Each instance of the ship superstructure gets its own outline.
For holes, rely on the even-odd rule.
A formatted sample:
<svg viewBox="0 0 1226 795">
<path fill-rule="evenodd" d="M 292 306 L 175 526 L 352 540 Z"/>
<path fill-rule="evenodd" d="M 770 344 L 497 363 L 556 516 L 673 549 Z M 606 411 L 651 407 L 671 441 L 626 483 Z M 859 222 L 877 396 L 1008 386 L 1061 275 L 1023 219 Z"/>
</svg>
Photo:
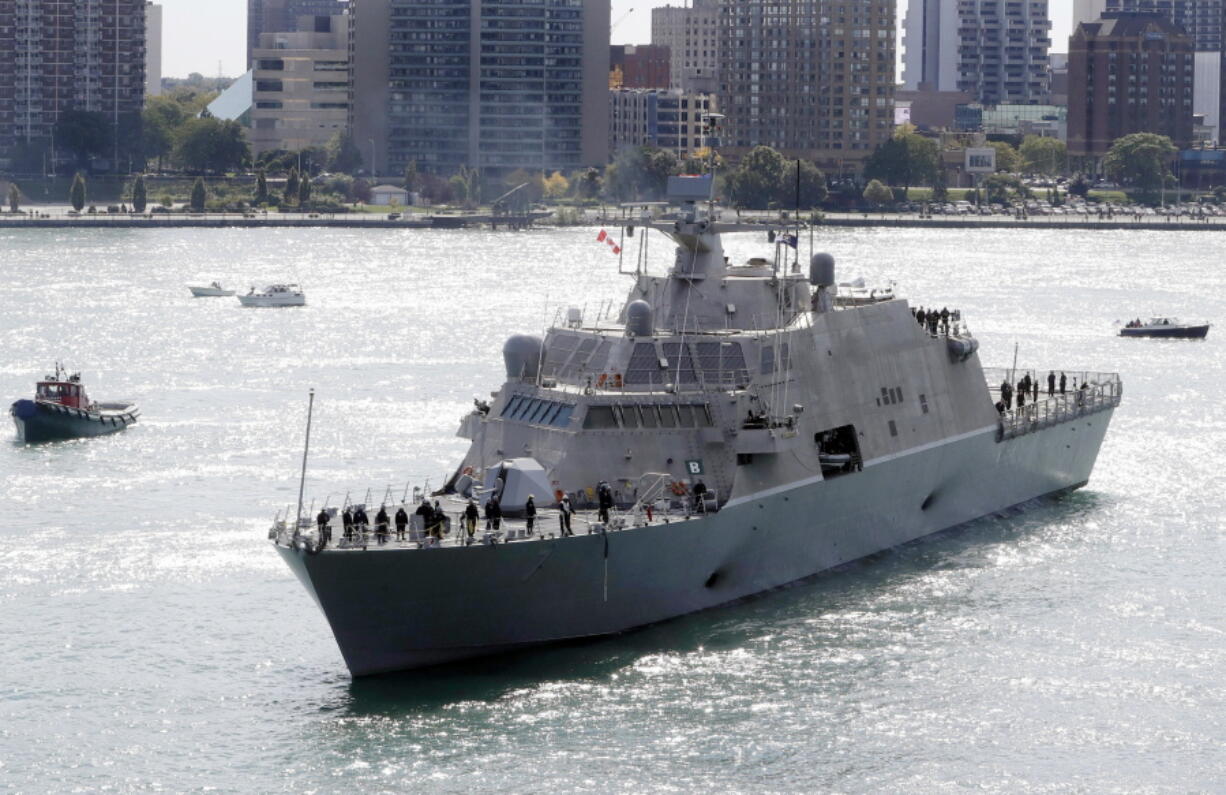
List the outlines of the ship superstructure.
<svg viewBox="0 0 1226 795">
<path fill-rule="evenodd" d="M 299 528 L 283 521 L 273 532 L 279 551 L 323 608 L 354 675 L 428 665 L 546 642 L 617 632 L 744 597 L 1033 499 L 1079 487 L 1087 481 L 1122 386 L 1114 374 L 1072 373 L 1074 388 L 1033 396 L 1016 408 L 1009 392 L 1022 371 L 984 372 L 975 339 L 959 314 L 921 323 L 904 299 L 836 306 L 835 262 L 828 254 L 813 254 L 802 263 L 796 236 L 780 236 L 771 257 L 732 264 L 720 245 L 725 226 L 707 201 L 708 178 L 676 178 L 670 186 L 681 210 L 637 221 L 642 235 L 657 230 L 676 244 L 675 262 L 665 275 L 639 268 L 617 321 L 591 322 L 575 309 L 543 337 L 514 336 L 503 349 L 508 378 L 489 404 L 478 404 L 460 426 L 471 447 L 447 482 L 442 537 L 429 537 L 419 519 L 404 542 L 378 543 L 360 530 L 327 546 L 307 519 Z M 497 497 L 507 524 L 469 537 L 460 524 L 468 499 L 482 505 Z M 563 535 L 555 508 L 565 501 L 581 515 L 573 536 Z M 540 510 L 531 536 L 521 520 L 530 493 Z M 462 598 L 445 584 L 465 582 Z"/>
</svg>

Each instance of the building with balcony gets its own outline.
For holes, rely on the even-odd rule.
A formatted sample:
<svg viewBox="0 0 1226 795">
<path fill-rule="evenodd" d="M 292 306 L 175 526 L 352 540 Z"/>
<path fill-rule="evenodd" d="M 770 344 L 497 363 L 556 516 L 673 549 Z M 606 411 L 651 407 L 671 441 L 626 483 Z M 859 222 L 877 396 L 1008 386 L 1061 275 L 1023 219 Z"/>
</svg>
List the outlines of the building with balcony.
<svg viewBox="0 0 1226 795">
<path fill-rule="evenodd" d="M 1097 22 L 1079 24 L 1070 41 L 1069 76 L 1068 154 L 1077 157 L 1103 157 L 1117 138 L 1141 131 L 1169 136 L 1177 148 L 1186 149 L 1193 140 L 1193 99 L 1194 55 L 1192 38 L 1163 14 L 1108 12 Z"/>
<path fill-rule="evenodd" d="M 125 143 L 135 140 L 145 96 L 146 0 L 9 0 L 0 4 L 0 169 L 47 172 L 68 157 L 54 142 L 55 123 L 68 111 L 84 111 L 97 114 L 109 128 L 111 152 L 94 158 L 95 167 L 113 168 L 135 152 L 127 152 Z"/>
<path fill-rule="evenodd" d="M 713 87 L 719 65 L 719 22 L 720 0 L 694 0 L 691 7 L 666 6 L 652 9 L 652 45 L 667 47 L 670 53 L 670 75 L 667 87 L 673 90 L 689 91 L 698 88 Z"/>
<path fill-rule="evenodd" d="M 709 94 L 687 94 L 676 91 L 624 89 L 609 91 L 610 147 L 614 153 L 625 147 L 652 146 L 670 151 L 679 159 L 685 159 L 705 146 L 703 117 L 710 113 L 717 112 L 718 104 L 715 97 Z"/>
<path fill-rule="evenodd" d="M 448 176 L 464 166 L 495 176 L 519 169 L 565 171 L 606 163 L 608 154 L 609 6 L 605 0 L 356 0 L 351 3 L 352 104 L 353 136 L 358 146 L 373 149 L 378 172 L 400 174 L 411 160 L 422 170 Z"/>
<path fill-rule="evenodd" d="M 903 83 L 907 90 L 964 91 L 984 105 L 1007 104 L 1044 104 L 1049 101 L 1050 79 L 1049 73 L 1050 23 L 1047 0 L 910 0 L 904 27 Z"/>
<path fill-rule="evenodd" d="M 146 8 L 146 55 L 145 64 L 146 96 L 159 96 L 162 92 L 161 80 L 162 76 L 162 48 L 163 24 L 162 7 L 152 2 L 148 2 Z"/>
<path fill-rule="evenodd" d="M 298 29 L 311 28 L 310 32 L 264 33 L 254 54 L 251 117 L 251 142 L 254 155 L 276 150 L 294 151 L 312 147 L 323 147 L 335 136 L 347 129 L 349 101 L 348 16 L 312 17 L 310 22 L 303 20 Z"/>
<path fill-rule="evenodd" d="M 719 93 L 724 120 L 722 151 L 734 158 L 759 145 L 771 146 L 789 157 L 815 160 L 831 171 L 852 170 L 892 133 L 894 121 L 895 59 L 895 4 L 893 0 L 741 0 L 722 4 L 720 22 Z"/>
</svg>

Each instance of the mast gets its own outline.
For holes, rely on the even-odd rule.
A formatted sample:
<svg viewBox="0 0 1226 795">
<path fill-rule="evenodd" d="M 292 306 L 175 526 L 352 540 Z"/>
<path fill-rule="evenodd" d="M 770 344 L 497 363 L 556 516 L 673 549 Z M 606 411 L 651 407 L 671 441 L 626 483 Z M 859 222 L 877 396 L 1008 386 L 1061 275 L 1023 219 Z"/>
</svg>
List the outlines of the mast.
<svg viewBox="0 0 1226 795">
<path fill-rule="evenodd" d="M 297 505 L 297 516 L 294 528 L 296 533 L 300 525 L 305 483 L 313 410 L 313 404 L 315 393 L 313 387 L 309 393 L 308 414 L 300 481 L 300 486 Z"/>
</svg>

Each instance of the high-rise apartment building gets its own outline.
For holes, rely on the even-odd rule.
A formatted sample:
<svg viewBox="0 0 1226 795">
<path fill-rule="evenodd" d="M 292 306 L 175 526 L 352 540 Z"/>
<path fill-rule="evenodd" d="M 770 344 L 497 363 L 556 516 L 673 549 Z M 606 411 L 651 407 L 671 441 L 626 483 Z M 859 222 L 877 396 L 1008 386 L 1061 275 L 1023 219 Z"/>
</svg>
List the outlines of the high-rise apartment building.
<svg viewBox="0 0 1226 795">
<path fill-rule="evenodd" d="M 721 110 L 725 115 L 723 150 L 734 156 L 764 144 L 784 152 L 786 156 L 813 159 L 832 167 L 866 158 L 876 146 L 890 136 L 894 124 L 895 0 L 727 0 L 721 8 L 719 77 Z"/>
<path fill-rule="evenodd" d="M 903 85 L 907 90 L 918 90 L 922 84 L 929 90 L 966 92 L 982 105 L 1047 103 L 1050 83 L 1048 54 L 1051 43 L 1047 0 L 910 0 L 904 28 Z"/>
<path fill-rule="evenodd" d="M 610 147 L 614 153 L 625 147 L 652 146 L 670 151 L 680 160 L 695 154 L 706 145 L 704 116 L 719 110 L 716 98 L 709 94 L 688 94 L 676 91 L 624 89 L 609 91 L 610 123 Z"/>
<path fill-rule="evenodd" d="M 1163 14 L 1106 12 L 1099 21 L 1081 24 L 1070 39 L 1069 76 L 1068 151 L 1071 156 L 1103 157 L 1117 138 L 1139 131 L 1167 135 L 1180 149 L 1190 145 L 1192 137 L 1194 54 L 1192 38 Z"/>
<path fill-rule="evenodd" d="M 60 116 L 67 111 L 86 111 L 98 114 L 110 125 L 114 147 L 110 159 L 123 156 L 124 142 L 136 138 L 126 131 L 135 130 L 145 97 L 145 72 L 146 0 L 9 0 L 0 4 L 0 168 L 38 171 L 65 157 L 56 147 L 53 131 Z"/>
<path fill-rule="evenodd" d="M 259 47 L 254 51 L 253 100 L 251 115 L 251 143 L 254 155 L 275 150 L 292 151 L 327 145 L 332 138 L 346 129 L 348 124 L 348 16 L 312 17 L 312 32 L 262 33 Z"/>
<path fill-rule="evenodd" d="M 1104 4 L 1107 12 L 1146 13 L 1159 13 L 1191 37 L 1195 52 L 1193 113 L 1202 115 L 1212 140 L 1223 140 L 1223 108 L 1226 104 L 1226 62 L 1223 57 L 1223 51 L 1226 46 L 1226 2 L 1222 0 L 1095 0 Z"/>
<path fill-rule="evenodd" d="M 565 171 L 606 162 L 608 154 L 609 6 L 607 0 L 355 0 L 352 7 L 354 141 L 361 147 L 381 136 L 386 142 L 380 170 L 399 174 L 411 160 L 425 171 L 448 175 L 465 166 L 496 175 L 520 169 Z M 386 105 L 380 92 L 386 69 Z M 384 115 L 386 128 L 379 129 L 378 115 Z"/>
<path fill-rule="evenodd" d="M 161 80 L 162 76 L 162 46 L 163 26 L 162 7 L 152 2 L 148 2 L 146 6 L 146 47 L 145 74 L 146 86 L 145 91 L 147 96 L 159 96 L 162 92 Z"/>
<path fill-rule="evenodd" d="M 704 80 L 712 85 L 719 67 L 719 12 L 720 0 L 694 0 L 691 7 L 666 6 L 652 9 L 652 44 L 669 48 L 670 56 L 670 73 L 669 88 L 676 90 L 690 90 L 697 80 L 700 85 Z"/>
<path fill-rule="evenodd" d="M 348 0 L 247 0 L 248 10 L 247 51 L 248 69 L 253 65 L 253 52 L 260 44 L 260 34 L 275 32 L 309 32 L 300 30 L 300 24 L 313 25 L 314 17 L 329 17 L 345 13 L 349 4 Z"/>
</svg>

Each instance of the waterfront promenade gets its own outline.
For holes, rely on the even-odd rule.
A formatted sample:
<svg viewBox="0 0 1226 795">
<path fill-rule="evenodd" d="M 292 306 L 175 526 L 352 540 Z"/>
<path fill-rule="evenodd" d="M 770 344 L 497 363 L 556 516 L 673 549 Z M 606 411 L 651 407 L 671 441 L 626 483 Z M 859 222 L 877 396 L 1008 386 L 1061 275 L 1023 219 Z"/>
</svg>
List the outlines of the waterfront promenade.
<svg viewBox="0 0 1226 795">
<path fill-rule="evenodd" d="M 493 218 L 487 214 L 347 213 L 342 214 L 252 213 L 106 213 L 71 215 L 62 207 L 44 208 L 34 206 L 25 214 L 0 213 L 0 229 L 41 228 L 59 229 L 80 228 L 307 228 L 316 227 L 406 229 L 483 227 L 495 222 L 499 227 L 531 225 L 521 218 Z M 824 213 L 817 226 L 865 228 L 1004 229 L 1129 230 L 1162 231 L 1226 230 L 1226 216 L 1201 217 L 1117 214 L 1112 217 L 1056 215 L 1019 217 L 1008 215 L 923 216 L 912 213 L 853 213 Z M 747 231 L 789 225 L 774 214 L 742 213 L 738 216 L 726 209 L 723 219 L 738 222 Z M 620 225 L 639 215 L 637 211 L 624 214 L 619 210 L 588 211 L 579 218 L 579 225 Z M 531 224 L 542 226 L 556 225 L 553 218 L 535 214 Z"/>
</svg>

